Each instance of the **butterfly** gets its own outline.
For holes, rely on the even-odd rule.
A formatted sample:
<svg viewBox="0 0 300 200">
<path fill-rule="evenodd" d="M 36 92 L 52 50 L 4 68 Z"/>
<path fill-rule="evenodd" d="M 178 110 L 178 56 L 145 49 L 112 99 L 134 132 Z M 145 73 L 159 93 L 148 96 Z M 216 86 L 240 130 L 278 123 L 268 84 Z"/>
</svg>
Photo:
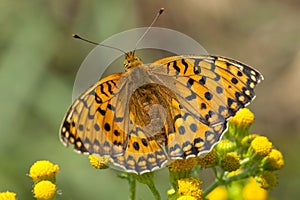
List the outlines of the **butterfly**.
<svg viewBox="0 0 300 200">
<path fill-rule="evenodd" d="M 146 65 L 132 52 L 128 52 L 124 62 L 125 72 L 112 74 L 98 81 L 78 97 L 69 108 L 63 121 L 60 132 L 61 141 L 66 145 L 72 144 L 77 152 L 88 154 L 92 154 L 109 157 L 113 164 L 127 172 L 141 174 L 159 169 L 163 167 L 172 160 L 181 159 L 203 155 L 211 150 L 220 140 L 227 127 L 227 122 L 230 117 L 234 116 L 237 111 L 246 106 L 255 98 L 254 90 L 256 85 L 263 80 L 263 76 L 256 70 L 247 65 L 229 58 L 209 55 L 201 56 L 193 56 L 183 55 L 167 57 Z"/>
</svg>

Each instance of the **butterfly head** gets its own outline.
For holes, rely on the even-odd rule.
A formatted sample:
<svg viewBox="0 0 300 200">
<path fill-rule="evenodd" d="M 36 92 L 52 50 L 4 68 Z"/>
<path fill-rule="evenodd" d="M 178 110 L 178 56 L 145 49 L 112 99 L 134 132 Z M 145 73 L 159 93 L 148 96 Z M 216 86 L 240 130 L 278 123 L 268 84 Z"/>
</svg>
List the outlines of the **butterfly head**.
<svg viewBox="0 0 300 200">
<path fill-rule="evenodd" d="M 124 66 L 126 71 L 130 70 L 130 69 L 138 66 L 143 65 L 143 64 L 140 58 L 134 55 L 134 52 L 128 52 L 130 53 L 126 53 L 126 55 L 125 59 L 123 63 Z"/>
</svg>

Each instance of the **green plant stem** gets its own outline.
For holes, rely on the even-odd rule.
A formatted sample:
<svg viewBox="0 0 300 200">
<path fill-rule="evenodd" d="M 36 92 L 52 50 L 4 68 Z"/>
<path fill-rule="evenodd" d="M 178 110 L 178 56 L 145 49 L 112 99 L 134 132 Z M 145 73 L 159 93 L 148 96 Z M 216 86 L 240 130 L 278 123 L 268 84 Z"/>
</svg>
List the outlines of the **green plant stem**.
<svg viewBox="0 0 300 200">
<path fill-rule="evenodd" d="M 135 200 L 136 192 L 136 178 L 134 174 L 129 174 L 128 180 L 129 182 L 129 189 L 130 193 L 129 196 L 129 200 Z"/>
<path fill-rule="evenodd" d="M 151 191 L 153 195 L 155 198 L 155 200 L 161 200 L 161 198 L 160 194 L 156 188 L 153 182 L 152 183 L 148 183 L 147 185 Z"/>
</svg>

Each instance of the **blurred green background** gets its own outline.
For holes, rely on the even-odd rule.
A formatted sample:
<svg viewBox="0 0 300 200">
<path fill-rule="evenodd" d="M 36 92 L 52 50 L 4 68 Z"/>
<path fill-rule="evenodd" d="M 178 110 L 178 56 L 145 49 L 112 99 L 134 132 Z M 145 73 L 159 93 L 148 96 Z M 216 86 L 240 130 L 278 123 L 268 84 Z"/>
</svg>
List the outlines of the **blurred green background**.
<svg viewBox="0 0 300 200">
<path fill-rule="evenodd" d="M 272 199 L 297 199 L 300 195 L 300 162 L 299 158 L 300 126 L 300 23 L 300 2 L 296 0 L 281 1 L 277 0 L 262 1 L 256 0 L 249 1 L 225 0 L 206 1 L 202 0 L 109 0 L 92 0 L 88 1 L 70 0 L 61 1 L 57 0 L 48 1 L 30 0 L 0 0 L 0 86 L 1 90 L 0 101 L 0 191 L 10 190 L 16 192 L 19 199 L 32 199 L 31 189 L 32 185 L 31 179 L 26 176 L 32 163 L 40 159 L 47 159 L 59 165 L 61 170 L 56 181 L 61 194 L 56 199 L 128 199 L 127 181 L 116 178 L 115 172 L 108 170 L 98 171 L 89 166 L 87 157 L 72 152 L 72 148 L 65 148 L 59 140 L 58 133 L 60 124 L 67 109 L 71 103 L 72 89 L 77 71 L 85 56 L 95 47 L 87 43 L 76 41 L 70 37 L 71 33 L 79 33 L 93 40 L 101 42 L 112 35 L 132 28 L 149 26 L 160 6 L 167 9 L 155 26 L 170 28 L 185 33 L 203 45 L 209 53 L 231 57 L 253 66 L 264 74 L 265 81 L 257 87 L 257 97 L 250 107 L 257 118 L 251 130 L 256 133 L 267 135 L 274 144 L 285 156 L 286 165 L 279 173 L 279 185 L 269 193 Z M 138 185 L 138 199 L 153 199 L 146 187 Z M 163 169 L 157 177 L 158 185 L 161 191 L 165 191 L 169 187 L 161 177 L 166 175 Z"/>
</svg>

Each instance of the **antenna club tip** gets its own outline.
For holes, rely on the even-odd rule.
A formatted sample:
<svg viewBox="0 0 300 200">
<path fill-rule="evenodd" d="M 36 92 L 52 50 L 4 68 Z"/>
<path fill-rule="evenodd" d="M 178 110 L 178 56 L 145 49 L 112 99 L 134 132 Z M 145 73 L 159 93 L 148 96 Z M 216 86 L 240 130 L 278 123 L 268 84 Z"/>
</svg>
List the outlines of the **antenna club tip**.
<svg viewBox="0 0 300 200">
<path fill-rule="evenodd" d="M 76 34 L 72 34 L 73 39 L 74 38 L 78 38 L 79 39 L 81 37 Z"/>
<path fill-rule="evenodd" d="M 159 13 L 160 14 L 162 14 L 164 12 L 165 8 L 161 7 L 163 8 L 160 8 Z"/>
</svg>

